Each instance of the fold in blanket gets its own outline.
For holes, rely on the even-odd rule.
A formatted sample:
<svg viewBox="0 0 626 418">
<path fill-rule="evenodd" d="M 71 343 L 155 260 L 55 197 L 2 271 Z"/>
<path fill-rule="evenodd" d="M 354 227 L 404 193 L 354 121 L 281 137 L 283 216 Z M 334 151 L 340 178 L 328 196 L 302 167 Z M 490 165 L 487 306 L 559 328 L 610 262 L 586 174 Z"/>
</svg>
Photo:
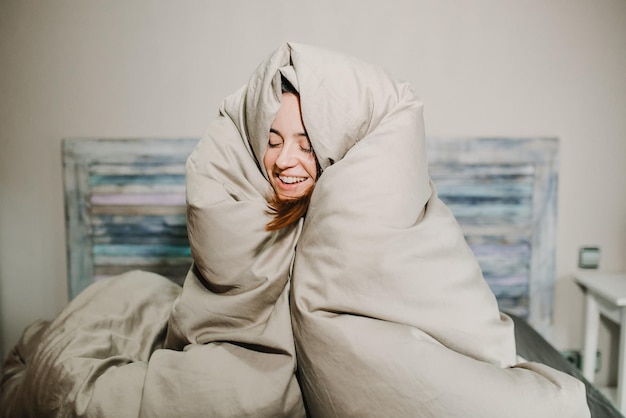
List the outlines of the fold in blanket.
<svg viewBox="0 0 626 418">
<path fill-rule="evenodd" d="M 259 66 L 247 85 L 223 102 L 220 112 L 187 162 L 188 231 L 194 262 L 182 289 L 157 276 L 136 272 L 93 285 L 71 303 L 51 324 L 31 327 L 4 366 L 1 409 L 5 416 L 176 416 L 449 417 L 457 416 L 588 417 L 584 388 L 581 382 L 538 363 L 517 363 L 512 321 L 500 311 L 453 216 L 438 198 L 428 174 L 421 106 L 407 84 L 395 81 L 380 68 L 337 53 L 305 45 L 284 44 Z M 272 191 L 262 162 L 271 124 L 281 104 L 281 76 L 287 78 L 300 93 L 303 122 L 323 172 L 315 187 L 306 219 L 277 233 L 267 232 L 267 195 Z"/>
</svg>

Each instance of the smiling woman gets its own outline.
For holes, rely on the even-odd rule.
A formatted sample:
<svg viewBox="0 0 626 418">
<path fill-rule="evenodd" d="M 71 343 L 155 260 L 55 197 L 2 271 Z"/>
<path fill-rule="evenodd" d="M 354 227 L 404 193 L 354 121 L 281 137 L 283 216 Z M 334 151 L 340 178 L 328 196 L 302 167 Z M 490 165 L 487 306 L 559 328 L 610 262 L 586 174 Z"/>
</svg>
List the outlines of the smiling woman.
<svg viewBox="0 0 626 418">
<path fill-rule="evenodd" d="M 268 205 L 274 218 L 265 228 L 269 231 L 279 230 L 296 222 L 306 213 L 320 169 L 302 119 L 299 94 L 287 79 L 282 78 L 282 95 L 280 108 L 270 128 L 268 144 L 264 156 L 263 161 L 273 192 L 268 198 Z"/>
</svg>

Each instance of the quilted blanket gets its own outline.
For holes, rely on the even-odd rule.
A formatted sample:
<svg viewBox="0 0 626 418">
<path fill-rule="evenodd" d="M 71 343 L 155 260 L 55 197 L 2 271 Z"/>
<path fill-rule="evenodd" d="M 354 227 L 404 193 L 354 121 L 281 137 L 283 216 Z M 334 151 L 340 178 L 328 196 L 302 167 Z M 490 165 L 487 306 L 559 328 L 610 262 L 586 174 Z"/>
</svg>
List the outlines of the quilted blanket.
<svg viewBox="0 0 626 418">
<path fill-rule="evenodd" d="M 187 162 L 188 232 L 194 261 L 182 289 L 155 275 L 138 271 L 94 284 L 71 302 L 55 320 L 30 326 L 4 365 L 0 409 L 3 416 L 184 417 L 207 416 L 418 417 L 525 417 L 589 417 L 582 382 L 541 364 L 525 362 L 516 355 L 512 321 L 500 311 L 452 214 L 440 200 L 429 178 L 425 148 L 422 105 L 406 83 L 396 81 L 380 68 L 325 49 L 292 43 L 283 45 L 258 67 L 247 85 L 223 101 L 218 115 Z M 271 219 L 266 198 L 272 190 L 262 161 L 271 124 L 281 101 L 281 76 L 299 90 L 303 122 L 323 172 L 316 184 L 305 220 L 275 233 L 264 228 Z"/>
</svg>

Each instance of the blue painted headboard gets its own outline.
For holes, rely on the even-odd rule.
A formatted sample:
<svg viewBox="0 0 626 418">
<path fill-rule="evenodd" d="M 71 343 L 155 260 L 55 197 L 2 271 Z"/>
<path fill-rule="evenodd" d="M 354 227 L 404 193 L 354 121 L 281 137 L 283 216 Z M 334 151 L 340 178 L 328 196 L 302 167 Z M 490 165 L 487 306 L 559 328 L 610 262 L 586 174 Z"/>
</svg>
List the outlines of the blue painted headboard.
<svg viewBox="0 0 626 418">
<path fill-rule="evenodd" d="M 545 335 L 550 334 L 555 265 L 555 237 L 558 163 L 558 140 L 553 138 L 478 138 L 432 139 L 427 140 L 431 175 L 441 197 L 453 211 L 482 267 L 485 277 L 503 309 L 527 318 L 533 326 Z M 63 153 L 67 235 L 69 293 L 72 298 L 94 280 L 137 268 L 156 272 L 181 283 L 191 262 L 185 223 L 185 161 L 199 140 L 192 138 L 169 138 L 165 139 L 67 139 L 63 141 Z"/>
<path fill-rule="evenodd" d="M 67 139 L 63 141 L 63 154 L 69 290 L 69 298 L 73 297 L 95 280 L 114 275 L 133 269 L 141 269 L 156 272 L 182 284 L 191 262 L 186 229 L 185 202 L 185 161 L 199 140 L 186 138 L 169 139 Z"/>
<path fill-rule="evenodd" d="M 443 201 L 449 206 L 463 229 L 466 239 L 481 265 L 485 278 L 498 299 L 500 308 L 523 317 L 546 337 L 550 338 L 554 289 L 558 171 L 558 138 L 469 138 L 441 139 L 428 140 L 428 153 L 431 176 Z"/>
</svg>

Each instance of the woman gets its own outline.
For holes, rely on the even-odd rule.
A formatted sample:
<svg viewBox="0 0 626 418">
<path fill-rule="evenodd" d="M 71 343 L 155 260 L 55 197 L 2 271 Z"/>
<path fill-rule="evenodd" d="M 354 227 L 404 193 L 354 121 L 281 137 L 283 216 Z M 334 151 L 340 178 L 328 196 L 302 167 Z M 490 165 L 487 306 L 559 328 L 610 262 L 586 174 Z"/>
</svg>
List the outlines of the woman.
<svg viewBox="0 0 626 418">
<path fill-rule="evenodd" d="M 167 281 L 142 272 L 91 286 L 48 326 L 29 329 L 4 368 L 3 410 L 24 416 L 300 416 L 329 417 L 478 416 L 589 417 L 581 382 L 545 366 L 523 362 L 516 356 L 512 321 L 501 313 L 455 220 L 438 198 L 428 176 L 421 105 L 406 83 L 396 82 L 381 69 L 347 56 L 304 45 L 284 44 L 259 66 L 247 85 L 223 102 L 219 115 L 187 162 L 188 232 L 194 261 L 181 292 Z M 295 91 L 282 92 L 285 79 Z"/>
</svg>

